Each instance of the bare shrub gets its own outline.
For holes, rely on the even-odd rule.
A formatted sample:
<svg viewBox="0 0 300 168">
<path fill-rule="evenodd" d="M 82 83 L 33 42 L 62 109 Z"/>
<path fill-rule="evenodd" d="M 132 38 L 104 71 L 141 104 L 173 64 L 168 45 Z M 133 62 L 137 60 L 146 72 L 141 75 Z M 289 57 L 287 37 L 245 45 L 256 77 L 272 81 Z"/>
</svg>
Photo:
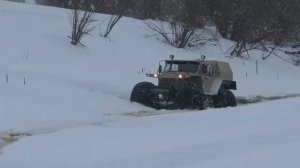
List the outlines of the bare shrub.
<svg viewBox="0 0 300 168">
<path fill-rule="evenodd" d="M 72 5 L 71 3 L 72 9 L 71 19 L 72 31 L 71 36 L 67 36 L 70 38 L 71 38 L 71 44 L 76 45 L 79 43 L 83 44 L 80 42 L 83 37 L 90 34 L 95 28 L 95 26 L 93 26 L 90 24 L 96 21 L 94 18 L 94 13 L 92 10 L 92 6 L 89 5 L 91 4 L 85 4 L 81 2 L 83 1 L 75 0 L 77 1 L 72 1 Z"/>
<path fill-rule="evenodd" d="M 108 22 L 107 22 L 105 31 L 103 35 L 101 33 L 100 36 L 105 38 L 108 37 L 109 34 L 113 28 L 116 24 L 122 17 L 121 15 L 111 15 L 109 18 Z"/>
<path fill-rule="evenodd" d="M 158 40 L 162 41 L 174 47 L 179 48 L 183 48 L 192 47 L 200 45 L 203 45 L 210 41 L 217 41 L 217 39 L 213 33 L 213 30 L 208 29 L 204 28 L 201 29 L 182 22 L 173 22 L 175 21 L 168 22 L 164 22 L 160 21 L 156 23 L 150 22 L 145 22 L 146 26 L 151 30 L 153 34 L 150 36 L 155 36 Z"/>
<path fill-rule="evenodd" d="M 127 11 L 129 6 L 130 0 L 116 0 L 114 5 L 113 6 L 112 13 L 108 20 L 104 33 L 99 35 L 105 38 L 108 37 L 109 34 L 117 23 L 124 15 L 126 11 Z"/>
</svg>

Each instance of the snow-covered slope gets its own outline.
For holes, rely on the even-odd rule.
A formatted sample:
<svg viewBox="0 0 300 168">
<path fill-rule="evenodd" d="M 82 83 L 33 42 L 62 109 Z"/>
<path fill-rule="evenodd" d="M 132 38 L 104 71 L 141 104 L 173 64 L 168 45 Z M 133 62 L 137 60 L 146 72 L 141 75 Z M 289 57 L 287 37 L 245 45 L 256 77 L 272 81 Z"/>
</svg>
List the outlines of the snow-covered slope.
<svg viewBox="0 0 300 168">
<path fill-rule="evenodd" d="M 61 126 L 77 123 L 84 123 L 97 120 L 105 114 L 120 113 L 135 111 L 145 109 L 141 105 L 129 103 L 128 99 L 132 87 L 138 82 L 146 80 L 156 82 L 152 79 L 146 78 L 144 73 L 140 73 L 143 67 L 147 71 L 156 71 L 159 60 L 168 58 L 168 55 L 173 54 L 178 58 L 189 59 L 199 58 L 203 53 L 209 59 L 217 59 L 230 61 L 234 72 L 234 77 L 238 85 L 238 90 L 234 93 L 239 96 L 246 96 L 260 94 L 269 94 L 273 95 L 300 92 L 299 83 L 300 69 L 275 58 L 270 58 L 267 62 L 255 57 L 250 60 L 242 60 L 235 58 L 226 58 L 224 53 L 231 44 L 223 39 L 222 46 L 208 46 L 204 48 L 184 50 L 173 48 L 152 38 L 145 38 L 145 35 L 151 33 L 146 28 L 143 21 L 127 18 L 122 19 L 111 33 L 111 40 L 100 38 L 96 29 L 93 36 L 89 36 L 82 41 L 87 47 L 71 45 L 67 37 L 70 33 L 71 29 L 68 10 L 62 9 L 0 1 L 0 19 L 3 23 L 0 28 L 0 105 L 2 109 L 0 115 L 0 130 L 4 131 L 9 129 L 16 130 L 26 130 L 38 127 L 43 128 Z M 259 60 L 259 75 L 255 74 L 255 60 Z M 96 15 L 99 20 L 104 19 L 106 15 Z M 8 75 L 8 83 L 5 82 Z M 19 115 L 19 119 L 14 118 Z"/>
<path fill-rule="evenodd" d="M 242 60 L 238 58 L 228 58 L 226 52 L 232 43 L 225 40 L 220 41 L 221 46 L 208 45 L 204 48 L 195 48 L 186 50 L 173 48 L 152 38 L 146 38 L 145 34 L 151 34 L 142 21 L 130 18 L 122 18 L 110 35 L 111 40 L 100 38 L 96 29 L 93 36 L 86 37 L 83 41 L 86 47 L 70 45 L 68 37 L 71 31 L 68 10 L 41 6 L 0 1 L 0 89 L 0 141 L 2 133 L 19 131 L 24 132 L 44 132 L 40 130 L 58 130 L 73 127 L 78 127 L 51 134 L 45 134 L 29 137 L 3 149 L 3 153 L 0 157 L 0 167 L 11 168 L 24 168 L 32 166 L 36 163 L 37 167 L 46 167 L 46 163 L 51 167 L 75 167 L 96 167 L 103 164 L 108 167 L 127 167 L 122 165 L 126 162 L 128 167 L 142 167 L 144 162 L 146 167 L 199 167 L 203 161 L 212 161 L 207 167 L 222 167 L 222 162 L 230 167 L 242 167 L 252 161 L 251 158 L 264 165 L 263 154 L 271 154 L 275 151 L 284 150 L 286 154 L 290 148 L 299 149 L 299 137 L 296 133 L 299 129 L 299 117 L 298 112 L 300 107 L 295 105 L 300 99 L 292 99 L 256 106 L 242 106 L 235 109 L 231 108 L 223 109 L 211 109 L 206 112 L 158 116 L 149 119 L 129 120 L 123 114 L 147 111 L 154 111 L 135 103 L 130 103 L 128 99 L 132 88 L 137 82 L 144 81 L 157 82 L 153 79 L 146 78 L 145 72 L 156 71 L 159 60 L 166 59 L 171 54 L 180 59 L 195 59 L 204 54 L 209 59 L 216 59 L 230 62 L 239 89 L 234 93 L 238 96 L 267 95 L 280 95 L 290 93 L 300 93 L 300 69 L 285 62 L 276 57 L 271 57 L 263 62 L 258 54 L 253 53 L 249 60 Z M 273 166 L 282 165 L 277 163 L 287 163 L 277 160 L 282 154 L 275 155 L 267 159 L 267 165 L 271 164 L 270 159 L 277 159 Z M 237 149 L 232 152 L 228 162 L 224 156 L 237 143 Z M 279 146 L 269 149 L 268 142 L 274 138 Z M 137 144 L 132 148 L 112 148 L 116 145 L 122 146 L 128 144 Z M 108 122 L 107 127 L 90 126 L 80 127 L 84 125 L 99 124 Z M 238 155 L 256 146 L 257 150 L 250 154 Z M 298 167 L 297 160 L 292 157 L 290 161 Z M 99 20 L 108 17 L 105 15 L 96 15 Z M 259 74 L 256 75 L 256 61 L 258 61 Z M 109 121 L 118 121 L 123 123 L 113 125 Z M 205 147 L 206 143 L 205 138 L 210 142 L 210 147 Z M 233 166 L 236 159 L 240 161 L 237 166 Z M 256 143 L 252 143 L 248 138 L 254 138 Z M 40 149 L 47 154 L 40 156 Z M 286 140 L 279 137 L 292 136 Z M 262 146 L 266 146 L 266 150 L 258 149 Z M 280 135 L 274 135 L 278 128 Z M 267 138 L 261 137 L 267 132 Z M 191 161 L 196 164 L 184 164 Z M 294 149 L 292 154 L 299 154 Z M 180 158 L 191 158 L 186 160 L 180 160 Z M 171 154 L 170 158 L 162 157 Z M 265 167 L 254 165 L 249 167 Z M 25 154 L 29 149 L 31 154 Z M 169 138 L 168 131 L 172 131 Z M 144 145 L 141 141 L 148 143 Z M 287 113 L 282 112 L 287 109 Z"/>
</svg>

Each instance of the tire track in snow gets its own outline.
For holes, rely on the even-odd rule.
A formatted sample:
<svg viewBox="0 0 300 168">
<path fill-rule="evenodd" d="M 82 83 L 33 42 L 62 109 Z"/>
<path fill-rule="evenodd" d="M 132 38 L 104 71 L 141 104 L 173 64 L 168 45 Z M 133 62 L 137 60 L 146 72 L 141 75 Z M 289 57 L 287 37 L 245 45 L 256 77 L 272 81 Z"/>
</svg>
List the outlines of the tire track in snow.
<svg viewBox="0 0 300 168">
<path fill-rule="evenodd" d="M 287 95 L 269 96 L 264 96 L 258 95 L 245 97 L 239 96 L 236 97 L 238 105 L 238 106 L 242 106 L 244 105 L 258 103 L 275 100 L 291 98 L 298 97 L 300 97 L 300 94 L 285 94 Z M 157 115 L 172 114 L 176 113 L 193 112 L 201 112 L 198 110 L 168 110 L 162 109 L 164 110 L 142 110 L 133 112 L 125 113 L 123 114 L 126 115 L 136 117 L 143 117 Z M 204 109 L 203 111 L 205 111 Z"/>
<path fill-rule="evenodd" d="M 86 123 L 70 125 L 68 126 L 53 128 L 46 128 L 36 129 L 25 131 L 14 131 L 0 132 L 0 156 L 2 153 L 1 149 L 6 146 L 11 144 L 19 140 L 20 139 L 25 137 L 37 135 L 51 133 L 59 131 L 70 128 L 74 128 L 77 127 L 90 125 L 103 126 L 105 122 L 106 123 L 113 122 L 113 120 L 109 119 L 106 118 L 106 120 L 95 122 Z"/>
<path fill-rule="evenodd" d="M 10 144 L 14 142 L 23 137 L 30 136 L 31 136 L 31 133 L 23 132 L 11 132 L 9 133 L 0 133 L 0 150 L 5 146 Z M 0 153 L 1 155 L 1 150 Z"/>
<path fill-rule="evenodd" d="M 246 97 L 237 96 L 236 98 L 238 103 L 238 105 L 247 104 L 257 103 L 267 101 L 283 99 L 298 97 L 300 97 L 300 94 L 298 93 L 294 94 L 289 94 L 274 96 L 264 96 L 258 95 Z"/>
<path fill-rule="evenodd" d="M 56 128 L 39 129 L 21 132 L 8 132 L 0 133 L 0 155 L 1 153 L 1 149 L 6 146 L 11 144 L 16 141 L 24 137 L 50 133 L 56 132 L 65 129 L 83 126 L 88 125 L 96 125 L 101 126 L 105 123 L 107 123 L 118 120 L 115 118 L 117 120 L 108 119 L 110 118 L 105 118 L 104 120 L 97 122 L 88 123 L 82 124 L 76 124 L 64 127 Z M 285 94 L 287 95 L 275 96 L 263 96 L 259 95 L 246 97 L 237 97 L 238 106 L 257 103 L 268 101 L 283 99 L 291 98 L 296 97 L 300 97 L 300 94 Z M 156 110 L 148 109 L 150 110 L 144 109 L 146 110 L 142 110 L 133 112 L 124 113 L 120 115 L 122 115 L 136 117 L 143 117 L 157 115 L 172 114 L 176 113 L 193 112 L 200 112 L 197 110 Z M 115 96 L 118 95 L 117 93 Z"/>
</svg>

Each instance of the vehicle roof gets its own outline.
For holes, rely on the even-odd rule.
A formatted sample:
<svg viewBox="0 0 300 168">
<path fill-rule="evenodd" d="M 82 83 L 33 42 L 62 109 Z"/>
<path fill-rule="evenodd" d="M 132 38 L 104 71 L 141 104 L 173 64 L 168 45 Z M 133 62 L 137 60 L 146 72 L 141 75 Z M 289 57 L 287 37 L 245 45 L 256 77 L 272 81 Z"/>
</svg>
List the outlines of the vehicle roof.
<svg viewBox="0 0 300 168">
<path fill-rule="evenodd" d="M 193 60 L 163 60 L 161 61 L 172 62 L 202 62 L 203 60 L 199 59 L 195 59 Z M 225 61 L 211 60 L 205 60 L 203 61 L 206 62 L 223 62 Z"/>
</svg>

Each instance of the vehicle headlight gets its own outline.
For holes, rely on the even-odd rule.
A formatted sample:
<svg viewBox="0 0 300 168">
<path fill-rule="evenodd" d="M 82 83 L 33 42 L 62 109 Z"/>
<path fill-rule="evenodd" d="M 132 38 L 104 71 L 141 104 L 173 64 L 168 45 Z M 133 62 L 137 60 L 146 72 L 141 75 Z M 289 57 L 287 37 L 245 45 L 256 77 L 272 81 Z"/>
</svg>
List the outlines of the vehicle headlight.
<svg viewBox="0 0 300 168">
<path fill-rule="evenodd" d="M 183 77 L 183 75 L 179 74 L 179 76 L 178 76 L 181 80 Z"/>
<path fill-rule="evenodd" d="M 154 74 L 154 78 L 157 78 L 159 76 L 156 74 Z"/>
</svg>

